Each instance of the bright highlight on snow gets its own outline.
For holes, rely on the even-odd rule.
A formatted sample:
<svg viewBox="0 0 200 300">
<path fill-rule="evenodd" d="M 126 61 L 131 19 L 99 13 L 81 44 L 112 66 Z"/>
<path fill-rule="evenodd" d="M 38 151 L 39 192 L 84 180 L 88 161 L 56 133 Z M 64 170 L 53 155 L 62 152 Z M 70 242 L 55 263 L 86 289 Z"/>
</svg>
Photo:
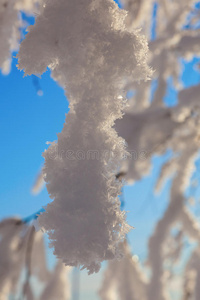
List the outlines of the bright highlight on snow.
<svg viewBox="0 0 200 300">
<path fill-rule="evenodd" d="M 126 11 L 120 10 L 114 0 L 91 0 L 79 1 L 55 0 L 53 1 L 43 1 L 43 7 L 33 26 L 29 27 L 29 32 L 20 47 L 19 56 L 19 68 L 24 70 L 26 75 L 35 74 L 42 74 L 48 66 L 52 71 L 52 77 L 65 88 L 66 94 L 70 102 L 70 111 L 66 118 L 63 130 L 58 136 L 58 141 L 51 144 L 44 154 L 45 160 L 44 173 L 48 191 L 53 201 L 47 205 L 46 210 L 39 218 L 39 224 L 48 234 L 57 257 L 61 258 L 66 265 L 75 266 L 81 266 L 88 269 L 89 273 L 98 272 L 101 262 L 119 256 L 118 243 L 123 240 L 126 234 L 130 229 L 125 220 L 125 213 L 120 210 L 120 203 L 118 199 L 122 185 L 115 177 L 121 160 L 126 153 L 124 140 L 118 135 L 113 127 L 115 120 L 122 117 L 122 111 L 126 103 L 125 98 L 125 84 L 149 79 L 151 71 L 147 65 L 147 43 L 144 37 L 137 32 L 128 30 L 125 25 Z M 89 154 L 97 154 L 98 158 Z"/>
</svg>

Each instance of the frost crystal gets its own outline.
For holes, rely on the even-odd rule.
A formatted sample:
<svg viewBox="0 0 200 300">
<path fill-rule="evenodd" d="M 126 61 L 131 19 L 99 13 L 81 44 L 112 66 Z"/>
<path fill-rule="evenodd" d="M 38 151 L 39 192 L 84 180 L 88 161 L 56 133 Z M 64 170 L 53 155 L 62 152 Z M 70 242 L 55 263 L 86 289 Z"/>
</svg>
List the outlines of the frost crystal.
<svg viewBox="0 0 200 300">
<path fill-rule="evenodd" d="M 58 142 L 51 144 L 44 154 L 45 160 L 44 172 L 49 194 L 54 201 L 47 205 L 46 210 L 39 218 L 39 224 L 48 233 L 56 254 L 67 265 L 75 266 L 80 265 L 88 269 L 90 273 L 98 271 L 103 260 L 111 259 L 118 255 L 118 244 L 129 230 L 129 226 L 125 223 L 125 213 L 120 211 L 120 203 L 118 199 L 122 185 L 114 176 L 119 168 L 119 162 L 125 153 L 125 141 L 119 137 L 113 127 L 116 119 L 121 117 L 125 102 L 123 89 L 126 84 L 134 81 L 147 80 L 151 73 L 146 63 L 147 45 L 146 40 L 136 32 L 126 29 L 125 24 L 126 12 L 119 9 L 114 0 L 87 0 L 83 1 L 77 0 L 43 1 L 43 9 L 37 18 L 35 25 L 30 27 L 29 33 L 21 45 L 19 53 L 19 68 L 24 69 L 26 74 L 42 74 L 48 66 L 52 71 L 52 76 L 64 87 L 70 103 L 70 110 L 62 131 L 58 136 Z"/>
</svg>

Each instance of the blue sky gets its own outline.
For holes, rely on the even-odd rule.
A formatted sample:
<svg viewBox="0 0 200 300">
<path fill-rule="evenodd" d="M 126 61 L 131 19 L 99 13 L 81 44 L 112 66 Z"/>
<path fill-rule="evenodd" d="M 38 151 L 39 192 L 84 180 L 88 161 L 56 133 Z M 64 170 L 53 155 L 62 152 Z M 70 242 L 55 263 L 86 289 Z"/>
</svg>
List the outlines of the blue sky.
<svg viewBox="0 0 200 300">
<path fill-rule="evenodd" d="M 0 75 L 1 94 L 0 111 L 1 143 L 1 178 L 0 201 L 1 205 L 0 218 L 14 214 L 18 214 L 23 217 L 32 213 L 48 202 L 48 197 L 45 191 L 37 197 L 33 197 L 30 193 L 30 189 L 43 162 L 42 153 L 47 146 L 45 141 L 52 141 L 57 139 L 57 133 L 61 131 L 68 108 L 68 103 L 65 98 L 63 90 L 50 78 L 50 73 L 46 72 L 39 81 L 44 94 L 42 97 L 38 96 L 33 81 L 33 76 L 23 78 L 23 72 L 18 71 L 16 67 L 16 59 L 13 59 L 12 72 L 6 76 Z"/>
<path fill-rule="evenodd" d="M 0 180 L 1 184 L 0 193 L 0 219 L 11 216 L 19 216 L 23 218 L 36 212 L 50 201 L 45 188 L 38 196 L 31 195 L 31 188 L 43 162 L 42 152 L 47 148 L 46 141 L 53 141 L 57 139 L 57 135 L 62 129 L 65 118 L 65 115 L 68 111 L 68 103 L 63 90 L 50 76 L 49 70 L 39 79 L 33 76 L 23 78 L 23 73 L 16 69 L 17 59 L 13 58 L 11 74 L 5 76 L 0 73 L 0 90 L 1 94 L 0 109 L 0 122 L 1 136 L 0 161 L 1 171 Z M 154 158 L 154 166 L 152 170 L 152 176 L 148 176 L 133 186 L 124 187 L 125 210 L 128 211 L 127 218 L 130 224 L 136 228 L 130 232 L 128 237 L 132 247 L 133 253 L 138 255 L 141 260 L 144 260 L 147 254 L 147 241 L 153 230 L 157 220 L 161 217 L 167 205 L 170 185 L 169 180 L 160 195 L 155 196 L 153 192 L 153 186 L 158 176 L 162 162 L 168 157 L 169 152 L 162 158 Z M 97 287 L 102 273 L 90 276 L 88 280 L 84 279 L 87 275 L 83 272 L 83 278 L 81 286 L 82 292 L 80 300 L 88 299 L 96 299 L 93 292 Z M 188 63 L 183 61 L 184 70 L 182 79 L 186 87 L 197 84 L 200 79 L 199 73 L 192 68 L 199 61 L 196 57 L 194 60 Z M 170 81 L 170 88 L 166 97 L 166 103 L 173 105 L 176 101 L 176 94 Z M 38 97 L 35 82 L 42 88 L 43 95 Z"/>
</svg>

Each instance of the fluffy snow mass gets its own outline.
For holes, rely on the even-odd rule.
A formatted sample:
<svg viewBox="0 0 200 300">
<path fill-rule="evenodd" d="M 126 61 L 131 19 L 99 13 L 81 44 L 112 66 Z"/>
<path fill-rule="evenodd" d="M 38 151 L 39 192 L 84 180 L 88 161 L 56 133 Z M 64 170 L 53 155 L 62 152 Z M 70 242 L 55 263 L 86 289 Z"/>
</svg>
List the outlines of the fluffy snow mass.
<svg viewBox="0 0 200 300">
<path fill-rule="evenodd" d="M 126 12 L 119 9 L 114 0 L 49 0 L 42 3 L 42 8 L 34 26 L 29 26 L 29 32 L 21 45 L 19 53 L 19 68 L 24 70 L 26 74 L 42 74 L 49 67 L 55 80 L 65 88 L 66 95 L 70 103 L 70 111 L 67 116 L 62 132 L 58 134 L 58 141 L 52 143 L 44 153 L 45 160 L 44 175 L 48 191 L 53 201 L 46 206 L 46 211 L 39 216 L 39 224 L 48 234 L 57 257 L 61 258 L 66 265 L 76 266 L 80 265 L 91 273 L 99 270 L 101 262 L 119 256 L 118 243 L 122 241 L 129 228 L 125 221 L 125 213 L 120 210 L 120 203 L 118 199 L 122 184 L 114 177 L 119 167 L 119 162 L 125 154 L 125 142 L 118 135 L 113 127 L 115 120 L 122 117 L 122 111 L 125 105 L 125 85 L 134 81 L 147 80 L 151 74 L 151 70 L 147 67 L 147 44 L 145 38 L 139 35 L 138 31 L 133 32 L 127 29 L 125 25 Z"/>
</svg>

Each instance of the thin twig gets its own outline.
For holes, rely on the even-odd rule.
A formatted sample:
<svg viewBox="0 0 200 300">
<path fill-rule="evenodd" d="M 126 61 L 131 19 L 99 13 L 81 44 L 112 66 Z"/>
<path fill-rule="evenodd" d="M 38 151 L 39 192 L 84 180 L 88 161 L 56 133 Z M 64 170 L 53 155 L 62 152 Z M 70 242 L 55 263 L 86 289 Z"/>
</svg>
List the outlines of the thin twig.
<svg viewBox="0 0 200 300">
<path fill-rule="evenodd" d="M 22 220 L 23 223 L 28 223 L 38 218 L 38 216 L 40 213 L 46 211 L 42 208 L 35 213 L 23 219 Z"/>
</svg>

